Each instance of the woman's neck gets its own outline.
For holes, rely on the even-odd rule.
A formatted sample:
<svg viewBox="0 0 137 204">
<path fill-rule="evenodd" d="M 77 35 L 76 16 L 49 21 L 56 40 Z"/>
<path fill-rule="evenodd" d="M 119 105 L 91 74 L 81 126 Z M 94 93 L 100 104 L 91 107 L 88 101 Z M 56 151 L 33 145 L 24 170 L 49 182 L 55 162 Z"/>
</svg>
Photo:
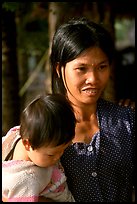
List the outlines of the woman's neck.
<svg viewBox="0 0 137 204">
<path fill-rule="evenodd" d="M 88 106 L 83 106 L 85 107 L 79 106 L 75 106 L 73 107 L 75 112 L 75 114 L 77 121 L 75 132 L 75 139 L 74 137 L 73 142 L 79 142 L 90 143 L 92 138 L 95 133 L 99 131 L 99 126 L 97 116 L 96 109 L 96 105 L 92 105 Z"/>
<path fill-rule="evenodd" d="M 92 118 L 96 116 L 96 110 L 97 106 L 96 104 L 86 105 L 84 104 L 83 106 L 73 105 L 74 110 L 75 114 L 76 117 L 79 122 L 82 121 L 88 121 L 92 120 Z"/>
</svg>

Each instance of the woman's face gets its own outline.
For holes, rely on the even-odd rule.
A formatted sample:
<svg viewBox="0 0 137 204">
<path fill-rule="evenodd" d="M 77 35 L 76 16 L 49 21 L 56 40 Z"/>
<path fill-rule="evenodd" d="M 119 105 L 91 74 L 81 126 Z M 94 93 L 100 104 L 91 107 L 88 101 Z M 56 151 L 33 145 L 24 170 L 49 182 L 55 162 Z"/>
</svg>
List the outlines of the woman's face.
<svg viewBox="0 0 137 204">
<path fill-rule="evenodd" d="M 94 47 L 88 49 L 80 55 L 75 59 L 67 63 L 65 69 L 62 66 L 62 74 L 64 83 L 67 90 L 67 94 L 69 99 L 75 104 L 92 104 L 96 103 L 102 92 L 106 86 L 109 78 L 110 72 L 110 67 L 107 55 L 99 48 L 98 47 Z"/>
</svg>

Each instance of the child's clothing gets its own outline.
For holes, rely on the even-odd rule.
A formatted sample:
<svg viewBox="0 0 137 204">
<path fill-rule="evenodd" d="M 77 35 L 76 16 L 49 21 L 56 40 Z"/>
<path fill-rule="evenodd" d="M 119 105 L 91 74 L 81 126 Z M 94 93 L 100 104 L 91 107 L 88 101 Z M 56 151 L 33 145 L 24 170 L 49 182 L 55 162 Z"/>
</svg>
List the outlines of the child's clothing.
<svg viewBox="0 0 137 204">
<path fill-rule="evenodd" d="M 16 140 L 20 137 L 19 132 L 19 126 L 15 126 L 17 127 L 11 129 L 2 139 L 2 195 L 3 197 L 8 199 L 7 202 L 38 202 L 39 195 L 40 196 L 44 196 L 53 200 L 56 202 L 74 202 L 74 199 L 68 188 L 66 181 L 66 179 L 63 168 L 60 163 L 60 162 L 57 164 L 53 166 L 45 168 L 36 166 L 33 162 L 29 161 L 21 160 L 12 160 L 4 161 L 5 158 L 12 148 Z"/>
</svg>

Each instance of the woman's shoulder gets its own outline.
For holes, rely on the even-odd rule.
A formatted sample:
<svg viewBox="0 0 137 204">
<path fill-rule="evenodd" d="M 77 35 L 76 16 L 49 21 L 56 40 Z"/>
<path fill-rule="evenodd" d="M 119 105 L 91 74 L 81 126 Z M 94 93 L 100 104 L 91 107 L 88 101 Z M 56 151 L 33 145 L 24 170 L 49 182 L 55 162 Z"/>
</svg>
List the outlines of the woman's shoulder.
<svg viewBox="0 0 137 204">
<path fill-rule="evenodd" d="M 132 107 L 130 106 L 121 105 L 116 102 L 107 100 L 102 98 L 101 97 L 98 101 L 98 107 L 106 108 L 104 107 L 108 108 L 109 107 L 113 109 L 117 109 L 123 111 L 129 111 L 134 112 L 134 109 L 130 108 Z"/>
<path fill-rule="evenodd" d="M 105 114 L 108 118 L 109 116 L 112 117 L 110 116 L 116 117 L 120 117 L 124 119 L 125 118 L 131 118 L 133 119 L 135 115 L 135 110 L 134 110 L 129 106 L 124 106 L 124 105 L 122 106 L 117 103 L 103 99 L 100 99 L 98 102 L 98 112 L 99 112 L 105 116 Z"/>
</svg>

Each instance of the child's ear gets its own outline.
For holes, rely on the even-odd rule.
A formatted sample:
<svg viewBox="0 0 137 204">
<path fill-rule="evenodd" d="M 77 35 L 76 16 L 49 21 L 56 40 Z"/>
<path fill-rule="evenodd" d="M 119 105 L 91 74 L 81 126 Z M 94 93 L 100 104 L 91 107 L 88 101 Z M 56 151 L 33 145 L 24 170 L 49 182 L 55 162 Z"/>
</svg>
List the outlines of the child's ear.
<svg viewBox="0 0 137 204">
<path fill-rule="evenodd" d="M 24 139 L 23 141 L 22 139 L 22 142 L 26 150 L 29 151 L 31 147 L 31 146 L 28 139 Z"/>
</svg>

